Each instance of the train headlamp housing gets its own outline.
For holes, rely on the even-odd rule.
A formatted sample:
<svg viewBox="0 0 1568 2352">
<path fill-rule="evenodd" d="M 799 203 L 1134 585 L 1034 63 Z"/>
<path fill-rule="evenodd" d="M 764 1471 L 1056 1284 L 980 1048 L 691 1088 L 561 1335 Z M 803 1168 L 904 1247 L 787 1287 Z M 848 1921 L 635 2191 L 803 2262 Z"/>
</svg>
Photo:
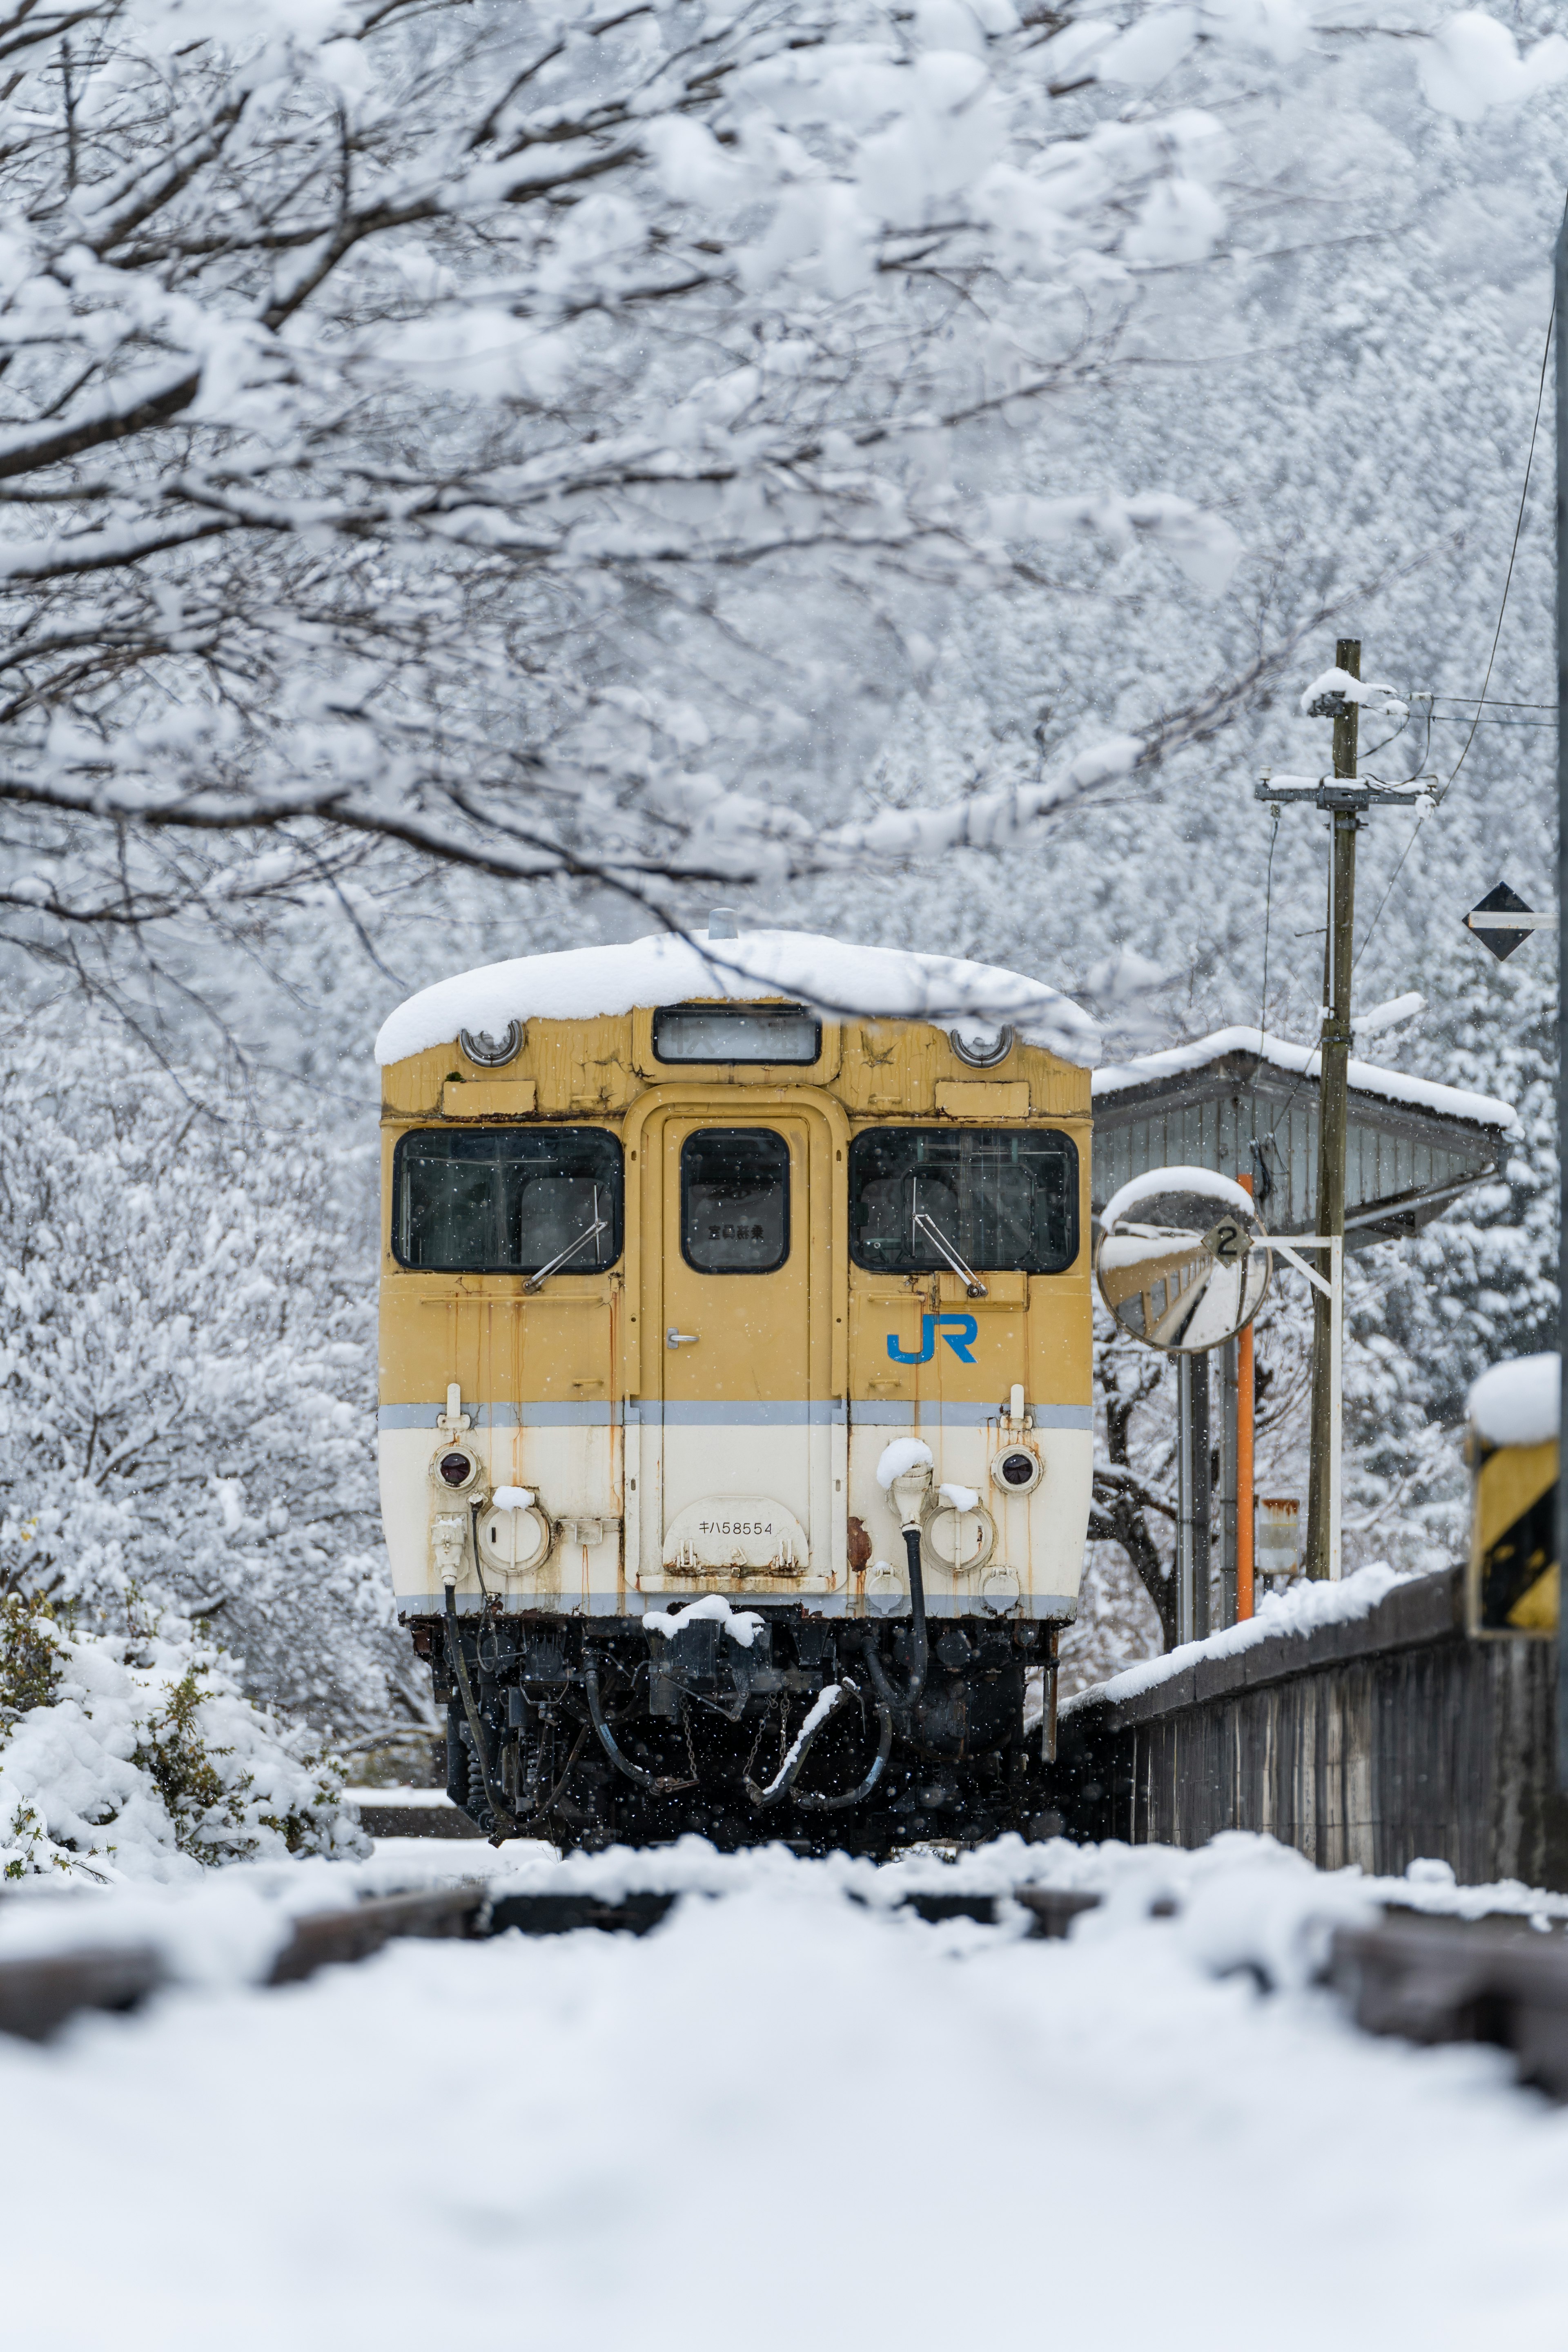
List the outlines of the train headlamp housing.
<svg viewBox="0 0 1568 2352">
<path fill-rule="evenodd" d="M 524 1026 L 513 1018 L 499 1037 L 487 1031 L 472 1032 L 465 1028 L 459 1029 L 458 1041 L 461 1050 L 470 1062 L 483 1067 L 500 1067 L 515 1059 L 524 1041 Z"/>
<path fill-rule="evenodd" d="M 1037 1454 L 1022 1446 L 1013 1446 L 993 1458 L 990 1466 L 991 1482 L 1005 1495 L 1022 1496 L 1032 1493 L 1041 1482 L 1045 1468 Z"/>
<path fill-rule="evenodd" d="M 431 1465 L 432 1479 L 438 1488 L 453 1494 L 466 1493 L 477 1484 L 480 1475 L 480 1466 L 477 1457 L 470 1449 L 459 1444 L 446 1445 L 436 1454 Z"/>
<path fill-rule="evenodd" d="M 1014 1026 L 967 1022 L 949 1030 L 949 1041 L 957 1056 L 971 1066 L 990 1067 L 1001 1063 L 1010 1053 L 1016 1039 Z"/>
</svg>

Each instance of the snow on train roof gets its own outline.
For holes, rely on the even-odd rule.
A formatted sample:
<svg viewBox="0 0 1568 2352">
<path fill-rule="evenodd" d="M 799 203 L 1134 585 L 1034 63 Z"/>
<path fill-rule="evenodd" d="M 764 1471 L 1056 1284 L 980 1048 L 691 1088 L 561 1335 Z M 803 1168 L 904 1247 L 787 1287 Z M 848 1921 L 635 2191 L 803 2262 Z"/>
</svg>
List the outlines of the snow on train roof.
<svg viewBox="0 0 1568 2352">
<path fill-rule="evenodd" d="M 737 938 L 700 940 L 664 932 L 626 944 L 590 947 L 511 960 L 458 975 L 423 990 L 389 1015 L 376 1040 L 376 1060 L 382 1066 L 456 1039 L 459 1029 L 500 1034 L 510 1020 L 586 1018 L 726 995 L 737 1001 L 784 994 L 826 1014 L 917 1020 L 949 1025 L 969 1019 L 1012 1023 L 1022 1039 L 1083 1067 L 1093 1063 L 1099 1026 L 1079 1006 L 1042 982 L 963 959 L 849 944 L 826 936 L 791 930 L 757 930 Z"/>
<path fill-rule="evenodd" d="M 1180 1046 L 1144 1055 L 1125 1064 L 1099 1069 L 1092 1079 L 1095 1102 L 1161 1079 L 1199 1070 L 1232 1052 L 1248 1052 L 1290 1076 L 1319 1076 L 1319 1049 L 1284 1041 L 1252 1026 L 1235 1025 Z M 1474 1094 L 1352 1058 L 1347 1063 L 1350 1089 L 1489 1129 L 1511 1129 L 1516 1116 L 1513 1107 L 1500 1099 Z"/>
</svg>

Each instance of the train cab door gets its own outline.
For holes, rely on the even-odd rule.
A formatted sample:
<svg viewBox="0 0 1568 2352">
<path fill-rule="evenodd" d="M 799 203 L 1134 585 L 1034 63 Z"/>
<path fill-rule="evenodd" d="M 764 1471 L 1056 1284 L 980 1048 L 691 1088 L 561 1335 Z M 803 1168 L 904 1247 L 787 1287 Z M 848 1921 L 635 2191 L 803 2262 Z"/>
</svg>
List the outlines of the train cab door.
<svg viewBox="0 0 1568 2352">
<path fill-rule="evenodd" d="M 656 1507 L 641 1512 L 640 1564 L 645 1589 L 703 1579 L 785 1591 L 825 1589 L 831 1582 L 833 1430 L 829 1228 L 832 1143 L 825 1118 L 809 1108 L 750 1108 L 743 1099 L 735 1108 L 689 1109 L 668 1104 L 650 1119 L 645 1156 L 643 1282 L 646 1364 L 657 1362 L 658 1396 L 643 1398 L 644 1444 L 656 1414 L 659 1432 Z"/>
</svg>

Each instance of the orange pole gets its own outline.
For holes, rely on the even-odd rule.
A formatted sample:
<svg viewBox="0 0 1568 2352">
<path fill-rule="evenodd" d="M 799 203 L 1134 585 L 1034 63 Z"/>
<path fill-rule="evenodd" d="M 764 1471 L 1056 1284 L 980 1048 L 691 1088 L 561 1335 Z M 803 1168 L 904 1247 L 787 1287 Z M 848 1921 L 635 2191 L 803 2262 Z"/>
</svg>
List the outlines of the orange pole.
<svg viewBox="0 0 1568 2352">
<path fill-rule="evenodd" d="M 1251 1619 L 1255 1613 L 1254 1573 L 1255 1499 L 1254 1495 L 1254 1420 L 1255 1381 L 1253 1327 L 1250 1320 L 1238 1334 L 1237 1423 L 1237 1621 Z M 1249 1173 L 1237 1179 L 1250 1195 L 1254 1182 Z"/>
</svg>

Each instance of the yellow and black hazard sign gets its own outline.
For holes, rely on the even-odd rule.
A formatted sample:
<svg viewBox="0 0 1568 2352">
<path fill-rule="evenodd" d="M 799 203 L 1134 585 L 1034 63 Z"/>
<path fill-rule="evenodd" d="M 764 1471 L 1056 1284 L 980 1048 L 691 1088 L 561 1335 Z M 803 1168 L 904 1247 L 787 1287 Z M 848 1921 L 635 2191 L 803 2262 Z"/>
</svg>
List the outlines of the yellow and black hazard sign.
<svg viewBox="0 0 1568 2352">
<path fill-rule="evenodd" d="M 1555 1636 L 1559 1626 L 1560 1580 L 1557 1532 L 1558 1444 L 1551 1440 L 1539 1445 L 1475 1448 L 1474 1507 L 1468 1590 L 1468 1631 L 1479 1636 Z"/>
</svg>

